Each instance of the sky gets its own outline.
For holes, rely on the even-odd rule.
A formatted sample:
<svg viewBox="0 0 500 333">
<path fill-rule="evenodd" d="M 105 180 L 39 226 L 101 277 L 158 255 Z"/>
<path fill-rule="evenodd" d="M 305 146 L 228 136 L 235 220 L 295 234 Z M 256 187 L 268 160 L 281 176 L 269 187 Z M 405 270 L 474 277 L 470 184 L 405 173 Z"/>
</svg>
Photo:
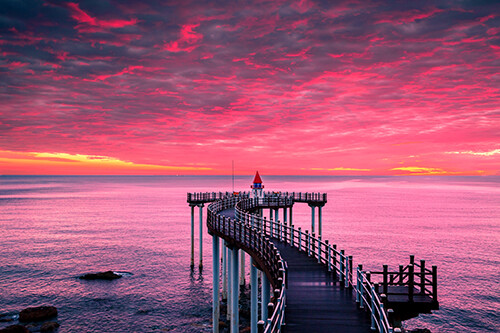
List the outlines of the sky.
<svg viewBox="0 0 500 333">
<path fill-rule="evenodd" d="M 192 1 L 108 1 L 2 0 L 0 4 L 0 174 L 231 174 L 233 160 L 236 174 L 305 175 L 500 175 L 500 2 L 496 1 Z"/>
</svg>

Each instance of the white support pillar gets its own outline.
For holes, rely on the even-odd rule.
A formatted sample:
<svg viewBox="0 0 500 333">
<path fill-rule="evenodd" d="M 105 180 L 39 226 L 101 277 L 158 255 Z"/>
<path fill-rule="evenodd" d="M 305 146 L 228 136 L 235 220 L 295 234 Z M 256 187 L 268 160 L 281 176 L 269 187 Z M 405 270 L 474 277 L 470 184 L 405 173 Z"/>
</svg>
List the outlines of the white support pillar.
<svg viewBox="0 0 500 333">
<path fill-rule="evenodd" d="M 279 209 L 278 207 L 275 211 L 275 220 L 278 221 L 279 221 Z"/>
<path fill-rule="evenodd" d="M 226 319 L 229 321 L 231 320 L 232 306 L 231 299 L 232 301 L 232 277 L 233 273 L 232 268 L 233 261 L 232 259 L 233 253 L 231 249 L 227 247 L 227 303 L 226 301 L 227 307 L 227 315 Z"/>
<path fill-rule="evenodd" d="M 220 254 L 219 252 L 220 248 L 219 241 L 219 237 L 215 236 L 212 236 L 213 240 L 213 314 L 212 318 L 213 326 L 213 332 L 218 333 L 219 331 L 220 304 L 219 293 L 219 278 L 220 258 Z"/>
<path fill-rule="evenodd" d="M 314 206 L 310 206 L 311 208 L 312 215 L 311 220 L 311 234 L 315 233 L 315 208 Z"/>
<path fill-rule="evenodd" d="M 263 271 L 262 273 L 262 293 L 261 314 L 261 320 L 263 320 L 267 323 L 268 315 L 268 308 L 267 306 L 270 300 L 270 284 L 268 279 L 265 273 Z"/>
<path fill-rule="evenodd" d="M 322 236 L 322 208 L 320 205 L 318 208 L 318 235 L 321 236 Z"/>
<path fill-rule="evenodd" d="M 227 300 L 227 249 L 225 241 L 223 241 L 222 244 L 222 298 Z"/>
<path fill-rule="evenodd" d="M 258 287 L 259 289 L 257 278 L 258 280 L 257 273 L 257 269 L 254 265 L 253 259 L 251 259 L 250 269 L 251 289 L 251 333 L 257 333 L 258 311 Z"/>
<path fill-rule="evenodd" d="M 239 270 L 239 262 L 238 249 L 236 248 L 231 249 L 232 254 L 231 256 L 232 262 L 231 292 L 231 317 L 230 324 L 231 332 L 238 332 L 239 330 L 239 286 L 238 276 Z"/>
<path fill-rule="evenodd" d="M 240 251 L 240 277 L 239 282 L 240 286 L 243 286 L 245 283 L 245 253 L 244 251 Z"/>
<path fill-rule="evenodd" d="M 199 207 L 199 220 L 200 224 L 199 241 L 199 247 L 200 251 L 199 258 L 199 267 L 200 269 L 203 268 L 203 253 L 202 249 L 203 245 L 203 210 L 204 204 L 200 204 Z"/>
<path fill-rule="evenodd" d="M 195 267 L 194 266 L 194 207 L 196 206 L 192 205 L 191 206 L 191 268 Z"/>
</svg>

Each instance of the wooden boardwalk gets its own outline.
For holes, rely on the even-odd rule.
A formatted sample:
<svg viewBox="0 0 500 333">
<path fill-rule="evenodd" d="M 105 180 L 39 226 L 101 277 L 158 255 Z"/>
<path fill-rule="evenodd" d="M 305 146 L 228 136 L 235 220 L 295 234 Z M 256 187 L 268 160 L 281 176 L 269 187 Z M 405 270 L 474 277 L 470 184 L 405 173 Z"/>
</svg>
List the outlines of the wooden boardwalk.
<svg viewBox="0 0 500 333">
<path fill-rule="evenodd" d="M 279 250 L 288 267 L 288 282 L 285 318 L 286 325 L 283 332 L 333 332 L 356 333 L 361 332 L 366 333 L 370 332 L 370 321 L 367 314 L 358 309 L 350 289 L 346 289 L 333 279 L 332 274 L 328 272 L 325 266 L 318 264 L 316 260 L 288 245 L 272 240 Z"/>
<path fill-rule="evenodd" d="M 314 332 L 320 333 L 325 332 L 336 333 L 371 333 L 369 316 L 357 307 L 352 291 L 343 287 L 333 278 L 333 274 L 327 271 L 326 267 L 297 249 L 273 239 L 274 243 L 288 266 L 288 276 L 287 295 L 284 332 Z M 219 214 L 234 218 L 235 213 L 233 207 L 220 212 Z"/>
</svg>

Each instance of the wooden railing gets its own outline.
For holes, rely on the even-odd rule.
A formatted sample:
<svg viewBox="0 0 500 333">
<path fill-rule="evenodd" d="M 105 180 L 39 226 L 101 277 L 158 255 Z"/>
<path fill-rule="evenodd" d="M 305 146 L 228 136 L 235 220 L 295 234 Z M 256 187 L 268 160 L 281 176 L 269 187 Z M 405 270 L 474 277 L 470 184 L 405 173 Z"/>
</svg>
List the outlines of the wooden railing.
<svg viewBox="0 0 500 333">
<path fill-rule="evenodd" d="M 280 332 L 284 321 L 284 315 L 286 299 L 286 278 L 287 270 L 286 263 L 275 246 L 266 235 L 259 229 L 246 222 L 219 214 L 225 209 L 232 208 L 241 200 L 241 196 L 229 196 L 208 205 L 207 222 L 208 229 L 211 233 L 223 238 L 231 246 L 235 246 L 250 254 L 267 276 L 273 288 L 274 300 L 268 306 L 269 318 L 263 322 L 259 322 L 259 331 L 268 333 L 275 332 Z"/>
<path fill-rule="evenodd" d="M 299 202 L 318 203 L 323 204 L 327 202 L 327 193 L 295 192 L 277 192 L 267 191 L 263 193 L 263 198 L 286 198 L 292 202 Z M 246 192 L 203 192 L 187 193 L 187 203 L 199 203 L 212 202 L 235 196 L 242 198 L 249 198 L 250 193 L 245 191 Z"/>
<path fill-rule="evenodd" d="M 249 192 L 198 192 L 194 193 L 187 193 L 187 203 L 198 203 L 213 202 L 215 201 L 233 197 L 248 198 L 249 196 Z"/>
<path fill-rule="evenodd" d="M 300 192 L 284 192 L 278 191 L 274 192 L 270 191 L 263 192 L 264 197 L 274 197 L 279 196 L 283 197 L 292 198 L 296 202 L 314 202 L 327 203 L 327 193 Z"/>
<path fill-rule="evenodd" d="M 409 302 L 414 302 L 414 295 L 426 295 L 431 302 L 437 302 L 437 266 L 432 266 L 432 269 L 426 269 L 425 260 L 420 260 L 420 264 L 416 263 L 412 254 L 410 257 L 410 264 L 405 266 L 401 265 L 399 267 L 399 271 L 389 271 L 388 265 L 383 265 L 383 271 L 379 272 L 370 272 L 371 277 L 378 277 L 378 282 L 375 287 L 376 291 L 386 296 L 397 295 L 407 296 Z M 402 289 L 389 288 L 392 286 L 406 287 Z"/>
</svg>

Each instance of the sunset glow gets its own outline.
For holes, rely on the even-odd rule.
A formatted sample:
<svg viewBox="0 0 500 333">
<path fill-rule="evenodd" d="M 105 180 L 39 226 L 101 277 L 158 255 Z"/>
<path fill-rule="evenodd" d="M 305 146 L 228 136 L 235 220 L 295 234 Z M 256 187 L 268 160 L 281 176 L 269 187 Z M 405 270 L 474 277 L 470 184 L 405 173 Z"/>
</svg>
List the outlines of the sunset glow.
<svg viewBox="0 0 500 333">
<path fill-rule="evenodd" d="M 258 169 L 262 174 L 361 175 L 499 175 L 500 166 L 500 6 L 491 2 L 408 1 L 395 3 L 383 1 L 258 1 L 244 2 L 182 1 L 112 1 L 101 2 L 83 1 L 34 0 L 0 3 L 0 174 L 230 174 L 233 159 L 236 174 L 252 174 Z"/>
</svg>

